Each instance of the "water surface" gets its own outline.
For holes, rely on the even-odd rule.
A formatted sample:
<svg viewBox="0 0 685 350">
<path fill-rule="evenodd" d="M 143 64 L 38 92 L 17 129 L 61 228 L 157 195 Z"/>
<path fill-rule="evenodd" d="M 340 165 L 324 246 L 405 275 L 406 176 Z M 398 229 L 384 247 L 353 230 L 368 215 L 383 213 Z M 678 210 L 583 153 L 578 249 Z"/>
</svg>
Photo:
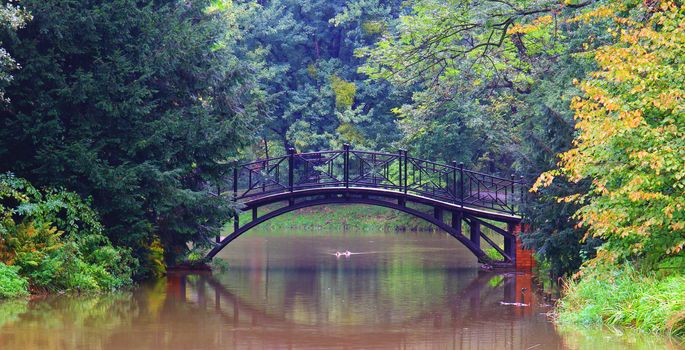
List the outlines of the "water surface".
<svg viewBox="0 0 685 350">
<path fill-rule="evenodd" d="M 227 271 L 201 274 L 173 274 L 162 280 L 140 286 L 133 291 L 99 296 L 57 296 L 26 302 L 0 303 L 0 349 L 105 349 L 110 350 L 161 349 L 298 349 L 304 348 L 371 349 L 683 349 L 678 345 L 664 338 L 617 330 L 556 329 L 547 316 L 553 296 L 540 292 L 530 274 L 485 272 L 479 270 L 474 257 L 455 240 L 441 233 L 317 232 L 296 231 L 262 232 L 254 231 L 234 241 L 219 255 L 231 266 Z M 336 257 L 335 252 L 348 250 L 352 255 Z"/>
</svg>

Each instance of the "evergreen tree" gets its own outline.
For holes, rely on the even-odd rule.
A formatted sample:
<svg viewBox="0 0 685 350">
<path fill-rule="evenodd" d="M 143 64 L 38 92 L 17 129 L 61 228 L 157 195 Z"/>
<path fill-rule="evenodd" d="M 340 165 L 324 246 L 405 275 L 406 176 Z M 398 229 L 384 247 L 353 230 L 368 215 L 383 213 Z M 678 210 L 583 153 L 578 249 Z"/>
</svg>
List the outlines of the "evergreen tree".
<svg viewBox="0 0 685 350">
<path fill-rule="evenodd" d="M 207 183 L 221 176 L 226 161 L 248 142 L 256 127 L 252 79 L 253 63 L 234 49 L 239 33 L 235 24 L 237 9 L 229 2 L 137 1 L 28 0 L 22 2 L 35 18 L 15 35 L 4 33 L 2 41 L 23 67 L 8 88 L 8 97 L 14 102 L 1 114 L 0 141 L 0 171 L 10 170 L 40 185 L 59 185 L 91 197 L 114 244 L 133 247 L 134 253 L 150 266 L 148 253 L 157 236 L 164 244 L 168 263 L 173 263 L 191 240 L 201 243 L 206 236 L 215 234 L 231 213 L 222 200 L 208 195 Z"/>
</svg>

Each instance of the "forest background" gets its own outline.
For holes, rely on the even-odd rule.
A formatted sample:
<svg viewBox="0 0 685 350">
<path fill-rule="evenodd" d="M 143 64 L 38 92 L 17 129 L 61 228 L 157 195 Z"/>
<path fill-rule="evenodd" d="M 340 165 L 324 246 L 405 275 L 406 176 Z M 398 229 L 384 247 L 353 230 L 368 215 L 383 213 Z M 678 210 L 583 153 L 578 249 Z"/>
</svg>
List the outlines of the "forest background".
<svg viewBox="0 0 685 350">
<path fill-rule="evenodd" d="M 685 239 L 685 98 L 683 64 L 685 9 L 680 1 L 656 0 L 386 1 L 374 0 L 142 1 L 24 0 L 4 2 L 0 12 L 0 90 L 2 102 L 0 117 L 0 207 L 0 277 L 12 282 L 2 296 L 41 290 L 85 289 L 106 290 L 164 272 L 165 267 L 187 260 L 191 246 L 206 246 L 236 211 L 225 200 L 207 195 L 207 184 L 222 177 L 232 162 L 284 154 L 290 146 L 302 151 L 339 149 L 344 142 L 360 149 L 393 151 L 404 147 L 414 155 L 442 162 L 462 161 L 470 168 L 500 175 L 521 174 L 531 181 L 530 201 L 525 210 L 531 229 L 523 239 L 552 276 L 575 276 L 561 310 L 584 310 L 578 322 L 611 321 L 682 334 L 685 323 L 682 286 Z M 591 292 L 634 285 L 636 279 L 671 301 L 658 315 L 639 313 L 618 317 Z M 592 285 L 598 276 L 614 275 L 616 283 L 602 286 Z M 611 301 L 623 306 L 645 290 Z"/>
</svg>

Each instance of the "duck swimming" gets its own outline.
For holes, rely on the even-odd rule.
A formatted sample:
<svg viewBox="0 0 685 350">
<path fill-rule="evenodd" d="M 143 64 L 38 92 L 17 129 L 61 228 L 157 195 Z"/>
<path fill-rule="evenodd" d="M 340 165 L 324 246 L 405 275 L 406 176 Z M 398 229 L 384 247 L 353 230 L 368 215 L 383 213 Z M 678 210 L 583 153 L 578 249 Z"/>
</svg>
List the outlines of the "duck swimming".
<svg viewBox="0 0 685 350">
<path fill-rule="evenodd" d="M 336 251 L 335 256 L 338 257 L 343 256 L 347 257 L 351 256 L 351 252 L 348 250 L 347 250 L 344 252 Z"/>
</svg>

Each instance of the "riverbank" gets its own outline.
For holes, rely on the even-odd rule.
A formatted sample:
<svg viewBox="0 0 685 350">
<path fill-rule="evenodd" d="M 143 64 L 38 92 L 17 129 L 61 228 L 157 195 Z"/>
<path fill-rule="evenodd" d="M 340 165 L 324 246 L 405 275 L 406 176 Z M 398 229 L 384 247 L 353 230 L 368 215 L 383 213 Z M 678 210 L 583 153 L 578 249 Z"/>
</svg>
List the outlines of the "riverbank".
<svg viewBox="0 0 685 350">
<path fill-rule="evenodd" d="M 590 326 L 611 325 L 630 327 L 641 331 L 664 334 L 679 337 L 685 336 L 685 275 L 678 271 L 662 276 L 641 273 L 633 267 L 627 264 L 618 268 L 596 268 L 584 270 L 584 275 L 578 280 L 569 282 L 564 288 L 564 297 L 559 300 L 557 307 L 557 321 L 564 326 L 569 324 Z"/>
</svg>

